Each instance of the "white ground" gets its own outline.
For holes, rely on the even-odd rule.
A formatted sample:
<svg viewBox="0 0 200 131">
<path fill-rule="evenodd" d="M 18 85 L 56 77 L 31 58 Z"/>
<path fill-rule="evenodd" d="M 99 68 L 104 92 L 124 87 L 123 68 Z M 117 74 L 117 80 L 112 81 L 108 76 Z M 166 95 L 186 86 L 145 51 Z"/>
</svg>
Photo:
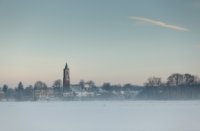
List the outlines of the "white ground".
<svg viewBox="0 0 200 131">
<path fill-rule="evenodd" d="M 83 102 L 79 101 L 72 102 L 0 102 L 0 131 L 200 131 L 200 101 L 86 101 Z"/>
</svg>

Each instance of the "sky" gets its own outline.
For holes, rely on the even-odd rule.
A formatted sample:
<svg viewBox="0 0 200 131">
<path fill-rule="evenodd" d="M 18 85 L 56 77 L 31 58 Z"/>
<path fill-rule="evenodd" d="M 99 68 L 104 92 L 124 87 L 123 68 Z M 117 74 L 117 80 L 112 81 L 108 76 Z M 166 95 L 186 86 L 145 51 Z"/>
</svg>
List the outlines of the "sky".
<svg viewBox="0 0 200 131">
<path fill-rule="evenodd" d="M 25 86 L 32 85 L 37 81 L 40 80 L 51 86 L 54 80 L 58 79 L 62 79 L 63 69 L 67 61 L 70 71 L 71 84 L 77 83 L 81 80 L 93 80 L 98 85 L 108 82 L 115 84 L 122 84 L 129 83 L 137 85 L 142 85 L 149 77 L 154 76 L 161 77 L 164 82 L 171 73 L 190 73 L 194 75 L 200 76 L 200 0 L 97 0 L 17 0 L 0 0 L 0 86 L 6 84 L 12 87 L 16 87 L 20 80 Z"/>
</svg>

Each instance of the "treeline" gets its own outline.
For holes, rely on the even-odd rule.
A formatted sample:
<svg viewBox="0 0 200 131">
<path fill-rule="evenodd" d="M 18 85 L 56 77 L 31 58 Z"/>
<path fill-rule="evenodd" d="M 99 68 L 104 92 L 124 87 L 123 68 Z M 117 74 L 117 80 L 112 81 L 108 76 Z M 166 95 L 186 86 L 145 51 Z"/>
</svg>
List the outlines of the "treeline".
<svg viewBox="0 0 200 131">
<path fill-rule="evenodd" d="M 15 88 L 11 88 L 9 87 L 5 84 L 1 87 L 0 88 L 0 100 L 7 101 L 27 101 L 48 100 L 80 100 L 81 97 L 81 100 L 88 99 L 86 100 L 93 99 L 123 99 L 123 97 L 126 97 L 124 92 L 125 92 L 131 96 L 134 96 L 136 91 L 143 89 L 142 86 L 136 86 L 129 84 L 125 84 L 124 86 L 118 85 L 112 85 L 109 83 L 105 83 L 101 86 L 96 86 L 96 84 L 92 81 L 87 81 L 81 80 L 78 84 L 74 85 L 71 85 L 71 91 L 65 92 L 63 92 L 62 81 L 58 79 L 54 81 L 52 86 L 48 88 L 47 84 L 41 81 L 37 81 L 33 86 L 31 85 L 24 87 L 22 82 L 18 82 L 20 83 Z"/>
<path fill-rule="evenodd" d="M 109 83 L 105 83 L 101 86 L 96 86 L 93 81 L 86 81 L 81 80 L 77 85 L 71 85 L 71 91 L 67 92 L 63 92 L 62 87 L 62 80 L 55 80 L 50 88 L 44 82 L 40 81 L 35 82 L 35 84 L 30 86 L 24 87 L 22 82 L 19 82 L 16 88 L 9 88 L 6 84 L 0 87 L 0 100 L 7 101 L 21 101 L 52 100 L 82 100 L 87 99 L 85 100 L 102 99 L 115 100 L 115 99 L 119 100 L 130 99 L 134 100 L 147 99 L 161 100 L 194 99 L 200 99 L 200 81 L 198 77 L 190 74 L 184 74 L 174 73 L 169 76 L 164 83 L 160 77 L 150 77 L 144 84 L 144 86 L 138 86 L 130 84 L 120 85 L 113 85 Z"/>
<path fill-rule="evenodd" d="M 166 99 L 170 100 L 170 99 L 174 100 L 181 99 L 200 99 L 200 81 L 198 77 L 190 74 L 185 73 L 187 74 L 173 73 L 175 74 L 172 74 L 168 77 L 166 82 L 162 82 L 160 77 L 153 77 L 149 78 L 147 82 L 144 84 L 145 86 L 144 90 L 137 96 L 140 99 Z"/>
<path fill-rule="evenodd" d="M 61 80 L 56 80 L 53 85 L 53 87 L 47 87 L 47 86 L 44 82 L 40 81 L 35 82 L 34 86 L 30 85 L 26 87 L 24 87 L 22 82 L 19 82 L 18 86 L 15 88 L 9 88 L 5 83 L 1 89 L 0 87 L 1 92 L 0 95 L 0 99 L 13 100 L 21 101 L 28 100 L 37 100 L 37 95 L 40 90 L 42 96 L 42 92 L 43 94 L 47 94 L 48 90 L 55 90 L 56 93 L 58 86 L 57 88 L 57 84 L 60 84 L 60 89 L 61 87 Z"/>
</svg>

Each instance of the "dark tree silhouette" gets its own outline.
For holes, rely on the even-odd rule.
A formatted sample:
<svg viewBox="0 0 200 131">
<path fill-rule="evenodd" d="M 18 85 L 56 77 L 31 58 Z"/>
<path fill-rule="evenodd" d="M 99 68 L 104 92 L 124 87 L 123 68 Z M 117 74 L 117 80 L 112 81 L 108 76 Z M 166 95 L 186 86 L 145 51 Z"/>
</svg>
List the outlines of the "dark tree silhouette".
<svg viewBox="0 0 200 131">
<path fill-rule="evenodd" d="M 184 76 L 184 75 L 177 73 L 175 73 L 171 75 L 167 78 L 167 85 L 170 86 L 178 86 L 183 84 Z"/>
<path fill-rule="evenodd" d="M 24 88 L 22 82 L 19 82 L 18 87 L 16 89 L 16 99 L 21 101 L 23 98 L 23 94 Z"/>
<path fill-rule="evenodd" d="M 32 85 L 30 85 L 24 89 L 24 96 L 26 100 L 33 100 L 34 98 L 34 89 Z"/>
<path fill-rule="evenodd" d="M 184 85 L 191 85 L 195 84 L 195 76 L 194 76 L 190 74 L 184 74 Z"/>
<path fill-rule="evenodd" d="M 8 87 L 5 83 L 3 86 L 3 89 L 2 89 L 5 94 L 6 94 L 8 90 Z"/>
<path fill-rule="evenodd" d="M 80 83 L 81 90 L 84 90 L 85 88 L 85 81 L 84 80 L 80 80 L 79 85 Z"/>
<path fill-rule="evenodd" d="M 159 77 L 151 77 L 147 79 L 149 80 L 144 84 L 147 86 L 153 87 L 157 87 L 161 86 L 161 78 Z"/>
<path fill-rule="evenodd" d="M 61 96 L 62 92 L 62 82 L 59 78 L 58 80 L 55 80 L 52 86 L 54 91 L 54 94 L 57 96 Z"/>
<path fill-rule="evenodd" d="M 8 90 L 8 87 L 5 83 L 3 86 L 3 89 L 2 89 L 5 95 L 6 100 L 8 100 L 8 92 L 7 94 Z"/>
<path fill-rule="evenodd" d="M 47 85 L 43 82 L 42 81 L 38 81 L 36 82 L 35 82 L 34 86 L 34 90 L 46 90 L 47 89 Z"/>
<path fill-rule="evenodd" d="M 102 89 L 106 91 L 112 91 L 112 88 L 110 83 L 105 83 L 102 85 Z"/>
</svg>

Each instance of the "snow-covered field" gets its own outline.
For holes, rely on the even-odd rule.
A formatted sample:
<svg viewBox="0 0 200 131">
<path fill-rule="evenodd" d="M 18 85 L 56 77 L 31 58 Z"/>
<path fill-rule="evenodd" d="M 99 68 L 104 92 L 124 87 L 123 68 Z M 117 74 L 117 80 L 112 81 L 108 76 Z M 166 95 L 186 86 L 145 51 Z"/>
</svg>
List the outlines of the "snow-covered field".
<svg viewBox="0 0 200 131">
<path fill-rule="evenodd" d="M 0 102 L 0 131 L 200 131 L 200 101 L 71 101 L 69 102 Z"/>
</svg>

